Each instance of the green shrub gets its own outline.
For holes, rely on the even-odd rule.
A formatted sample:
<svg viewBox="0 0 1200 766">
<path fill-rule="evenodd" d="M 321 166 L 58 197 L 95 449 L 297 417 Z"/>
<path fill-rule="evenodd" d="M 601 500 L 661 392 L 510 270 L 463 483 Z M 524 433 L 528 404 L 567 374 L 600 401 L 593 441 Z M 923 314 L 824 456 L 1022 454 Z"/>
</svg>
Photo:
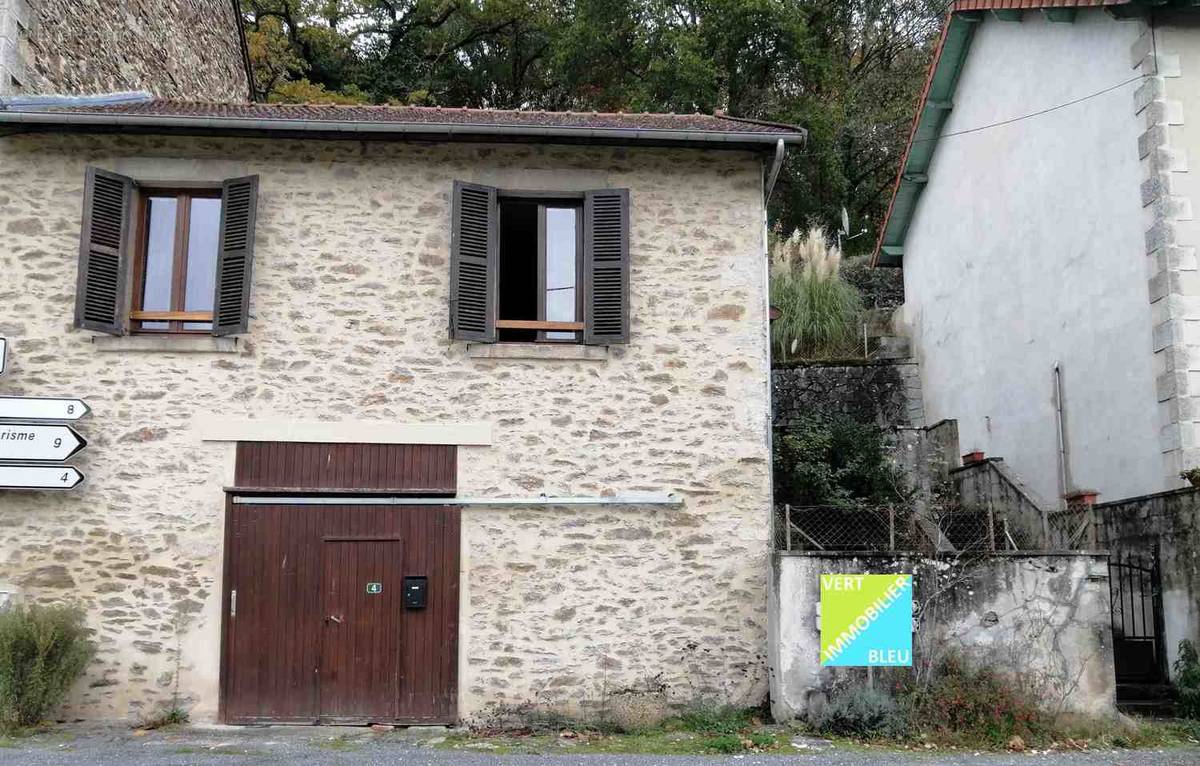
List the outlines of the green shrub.
<svg viewBox="0 0 1200 766">
<path fill-rule="evenodd" d="M 46 719 L 62 702 L 74 681 L 79 677 L 94 654 L 94 645 L 88 638 L 82 610 L 75 607 L 30 605 L 17 607 L 0 615 L 0 728 L 10 730 L 34 726 Z"/>
<path fill-rule="evenodd" d="M 774 459 L 774 482 L 776 501 L 796 505 L 828 505 L 850 509 L 862 503 L 883 504 L 901 501 L 904 494 L 902 472 L 885 456 L 882 432 L 875 424 L 861 423 L 847 416 L 812 415 L 777 436 Z"/>
<path fill-rule="evenodd" d="M 950 654 L 934 668 L 928 684 L 910 692 L 914 725 L 946 741 L 970 744 L 985 743 L 993 747 L 1003 747 L 1016 735 L 1027 743 L 1044 740 L 1054 729 L 1053 717 L 1041 709 L 1035 696 L 1019 690 L 1011 680 L 985 668 L 972 668 L 959 657 Z"/>
<path fill-rule="evenodd" d="M 710 738 L 705 743 L 705 749 L 718 753 L 731 754 L 743 752 L 746 749 L 739 734 L 722 734 Z"/>
<path fill-rule="evenodd" d="M 882 691 L 864 687 L 850 687 L 834 695 L 819 713 L 810 719 L 810 724 L 819 732 L 832 735 L 871 738 L 892 738 L 904 736 L 909 731 L 906 713 L 892 696 Z"/>
<path fill-rule="evenodd" d="M 734 734 L 751 725 L 751 716 L 748 710 L 727 705 L 705 704 L 695 704 L 676 718 L 679 730 L 719 735 Z"/>
<path fill-rule="evenodd" d="M 1177 711 L 1180 717 L 1200 720 L 1200 657 L 1192 642 L 1186 639 L 1180 642 L 1178 649 L 1179 655 L 1173 666 L 1175 675 L 1174 682 L 1178 694 Z"/>
<path fill-rule="evenodd" d="M 859 334 L 862 306 L 858 291 L 840 276 L 841 255 L 837 247 L 829 244 L 822 229 L 813 227 L 803 236 L 798 230 L 787 238 L 776 238 L 771 247 L 770 302 L 781 314 L 771 324 L 771 339 L 779 359 L 820 359 L 863 356 Z"/>
</svg>

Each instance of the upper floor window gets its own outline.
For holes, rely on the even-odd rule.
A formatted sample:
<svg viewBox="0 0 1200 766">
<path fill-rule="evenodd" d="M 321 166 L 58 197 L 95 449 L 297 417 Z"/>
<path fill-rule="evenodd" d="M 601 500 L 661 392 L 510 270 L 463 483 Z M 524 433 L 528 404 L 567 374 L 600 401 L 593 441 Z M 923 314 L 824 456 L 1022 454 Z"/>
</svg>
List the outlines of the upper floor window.
<svg viewBox="0 0 1200 766">
<path fill-rule="evenodd" d="M 500 198 L 500 226 L 497 337 L 498 341 L 525 341 L 578 342 L 584 327 L 582 319 L 581 259 L 582 255 L 582 199 L 550 202 L 517 198 Z"/>
<path fill-rule="evenodd" d="M 126 332 L 237 334 L 247 332 L 258 186 L 258 176 L 230 179 L 211 189 L 163 189 L 142 187 L 131 178 L 90 166 L 85 179 L 84 212 L 80 246 L 75 326 L 121 336 Z"/>
<path fill-rule="evenodd" d="M 458 181 L 454 186 L 451 273 L 451 336 L 456 339 L 480 342 L 571 342 L 601 345 L 628 342 L 629 227 L 629 194 L 627 189 L 609 189 L 576 193 L 506 191 Z"/>
<path fill-rule="evenodd" d="M 154 189 L 141 191 L 137 208 L 137 246 L 134 253 L 133 301 L 130 316 L 130 329 L 136 332 L 211 332 L 212 325 L 221 205 L 220 189 L 171 191 Z"/>
</svg>

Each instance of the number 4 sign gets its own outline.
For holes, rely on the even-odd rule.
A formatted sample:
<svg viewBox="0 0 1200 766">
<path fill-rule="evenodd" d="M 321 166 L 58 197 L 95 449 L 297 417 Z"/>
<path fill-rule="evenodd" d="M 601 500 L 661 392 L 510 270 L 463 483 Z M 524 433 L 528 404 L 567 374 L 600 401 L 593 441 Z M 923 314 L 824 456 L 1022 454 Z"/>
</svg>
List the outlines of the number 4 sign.
<svg viewBox="0 0 1200 766">
<path fill-rule="evenodd" d="M 83 474 L 73 466 L 49 465 L 0 465 L 0 488 L 40 490 L 69 490 L 78 486 L 85 478 Z"/>
</svg>

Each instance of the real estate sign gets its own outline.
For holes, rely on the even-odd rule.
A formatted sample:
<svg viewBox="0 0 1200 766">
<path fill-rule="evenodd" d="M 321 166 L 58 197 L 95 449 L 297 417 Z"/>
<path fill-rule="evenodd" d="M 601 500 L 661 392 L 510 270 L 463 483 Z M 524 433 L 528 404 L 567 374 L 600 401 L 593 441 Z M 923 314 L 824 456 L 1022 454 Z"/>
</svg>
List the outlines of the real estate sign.
<svg viewBox="0 0 1200 766">
<path fill-rule="evenodd" d="M 912 666 L 912 574 L 822 574 L 820 584 L 820 664 L 824 666 Z"/>
</svg>

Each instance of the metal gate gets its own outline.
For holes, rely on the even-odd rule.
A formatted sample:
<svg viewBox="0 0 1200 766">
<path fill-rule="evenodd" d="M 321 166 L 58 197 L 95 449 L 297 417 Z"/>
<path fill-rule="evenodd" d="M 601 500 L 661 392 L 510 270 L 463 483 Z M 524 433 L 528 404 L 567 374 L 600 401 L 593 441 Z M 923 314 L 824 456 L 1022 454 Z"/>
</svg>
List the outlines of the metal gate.
<svg viewBox="0 0 1200 766">
<path fill-rule="evenodd" d="M 1165 684 L 1167 678 L 1163 634 L 1163 616 L 1161 580 L 1157 552 L 1148 560 L 1129 554 L 1114 553 L 1109 562 L 1112 628 L 1114 641 L 1114 656 L 1117 685 Z"/>
</svg>

